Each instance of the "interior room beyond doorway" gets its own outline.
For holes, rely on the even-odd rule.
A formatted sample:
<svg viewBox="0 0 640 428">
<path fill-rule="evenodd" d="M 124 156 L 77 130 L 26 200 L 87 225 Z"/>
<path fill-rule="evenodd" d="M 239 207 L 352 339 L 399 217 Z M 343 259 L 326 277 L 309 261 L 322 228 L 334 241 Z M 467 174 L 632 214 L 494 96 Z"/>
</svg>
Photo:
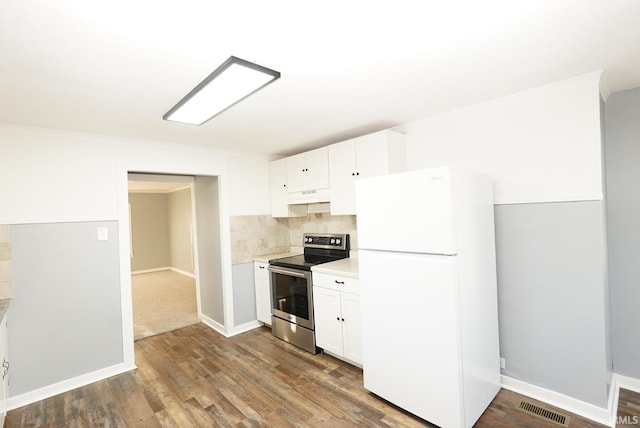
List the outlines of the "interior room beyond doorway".
<svg viewBox="0 0 640 428">
<path fill-rule="evenodd" d="M 129 194 L 130 244 L 132 297 L 134 336 L 136 340 L 173 330 L 199 322 L 197 299 L 193 241 L 193 210 L 192 191 L 193 177 L 183 176 L 129 173 Z"/>
</svg>

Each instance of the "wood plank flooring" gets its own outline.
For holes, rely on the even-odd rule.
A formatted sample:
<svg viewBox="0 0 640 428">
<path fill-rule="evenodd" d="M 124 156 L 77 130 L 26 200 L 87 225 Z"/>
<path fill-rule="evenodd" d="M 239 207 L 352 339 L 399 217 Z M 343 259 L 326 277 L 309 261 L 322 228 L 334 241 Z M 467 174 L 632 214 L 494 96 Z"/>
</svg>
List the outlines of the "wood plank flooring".
<svg viewBox="0 0 640 428">
<path fill-rule="evenodd" d="M 225 338 L 201 323 L 135 342 L 137 370 L 107 379 L 9 412 L 4 427 L 301 427 L 428 427 L 432 425 L 380 399 L 362 388 L 362 370 L 327 355 L 311 355 L 273 337 L 268 329 L 261 328 L 230 338 Z M 517 409 L 520 400 L 526 398 L 503 389 L 475 426 L 480 427 L 559 427 Z M 630 415 L 640 415 L 640 394 L 621 394 L 621 408 Z M 572 414 L 569 427 L 599 427 L 602 426 Z"/>
</svg>

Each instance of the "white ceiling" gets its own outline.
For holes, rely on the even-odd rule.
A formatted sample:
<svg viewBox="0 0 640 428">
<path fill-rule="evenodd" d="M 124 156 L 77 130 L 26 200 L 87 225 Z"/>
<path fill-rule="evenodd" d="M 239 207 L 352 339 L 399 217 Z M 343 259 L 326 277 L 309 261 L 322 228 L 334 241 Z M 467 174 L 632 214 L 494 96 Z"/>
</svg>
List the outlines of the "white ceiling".
<svg viewBox="0 0 640 428">
<path fill-rule="evenodd" d="M 256 152 L 285 155 L 405 123 L 412 120 L 600 69 L 604 70 L 610 91 L 640 87 L 640 0 L 520 0 L 394 1 L 326 0 L 320 3 L 289 0 L 256 1 L 167 0 L 2 0 L 0 7 L 0 122 L 38 126 Z M 163 121 L 161 116 L 231 54 L 282 72 L 281 79 L 200 127 Z"/>
</svg>

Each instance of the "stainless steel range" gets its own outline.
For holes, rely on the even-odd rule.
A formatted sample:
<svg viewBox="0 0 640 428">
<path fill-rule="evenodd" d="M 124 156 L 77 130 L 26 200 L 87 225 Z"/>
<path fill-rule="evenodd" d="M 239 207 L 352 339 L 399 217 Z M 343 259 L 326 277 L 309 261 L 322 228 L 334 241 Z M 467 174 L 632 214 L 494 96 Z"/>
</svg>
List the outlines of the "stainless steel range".
<svg viewBox="0 0 640 428">
<path fill-rule="evenodd" d="M 315 265 L 349 257 L 350 244 L 348 234 L 311 234 L 305 233 L 303 238 L 304 254 L 291 257 L 269 260 L 272 324 L 272 334 L 309 352 L 314 354 L 318 353 L 315 340 L 313 310 L 312 277 L 311 267 Z"/>
</svg>

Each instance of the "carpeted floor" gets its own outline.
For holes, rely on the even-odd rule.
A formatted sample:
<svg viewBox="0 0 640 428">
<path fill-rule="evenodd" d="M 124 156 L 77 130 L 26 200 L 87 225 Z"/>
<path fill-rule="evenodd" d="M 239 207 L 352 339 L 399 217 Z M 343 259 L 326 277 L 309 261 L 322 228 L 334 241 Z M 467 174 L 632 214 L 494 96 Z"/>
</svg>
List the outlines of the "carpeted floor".
<svg viewBox="0 0 640 428">
<path fill-rule="evenodd" d="M 140 339 L 198 323 L 196 298 L 195 279 L 166 269 L 166 271 L 132 275 L 133 318 L 134 322 L 134 340 Z"/>
</svg>

